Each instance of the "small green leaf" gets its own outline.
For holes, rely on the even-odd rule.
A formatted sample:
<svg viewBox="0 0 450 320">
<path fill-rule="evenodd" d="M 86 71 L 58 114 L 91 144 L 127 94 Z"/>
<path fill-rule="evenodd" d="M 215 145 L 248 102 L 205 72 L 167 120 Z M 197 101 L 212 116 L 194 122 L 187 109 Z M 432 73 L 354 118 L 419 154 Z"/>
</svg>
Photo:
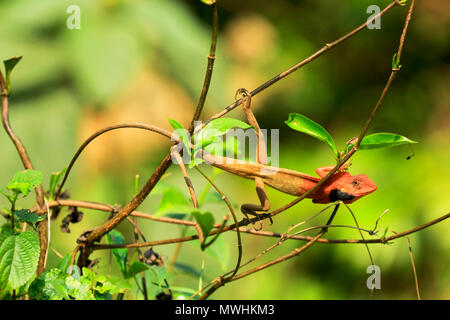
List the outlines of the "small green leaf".
<svg viewBox="0 0 450 320">
<path fill-rule="evenodd" d="M 123 275 L 127 275 L 128 250 L 124 248 L 121 248 L 117 249 L 113 249 L 111 250 L 115 260 L 119 268 Z M 123 244 L 125 243 L 125 239 L 123 235 L 118 231 L 113 229 L 106 235 L 107 243 L 110 244 Z"/>
<path fill-rule="evenodd" d="M 34 224 L 45 219 L 46 215 L 47 214 L 41 215 L 41 216 L 36 213 L 38 212 L 30 212 L 29 210 L 25 209 L 20 209 L 22 210 L 17 210 L 15 211 L 15 215 L 18 219 L 19 221 L 24 222 L 31 224 Z"/>
<path fill-rule="evenodd" d="M 399 69 L 403 66 L 400 65 L 400 61 L 398 57 L 398 55 L 396 52 L 393 56 L 392 61 L 392 69 Z"/>
<path fill-rule="evenodd" d="M 132 263 L 129 268 L 128 273 L 125 277 L 126 279 L 129 278 L 133 277 L 137 275 L 141 272 L 148 270 L 149 268 L 146 264 L 138 261 L 136 261 Z"/>
<path fill-rule="evenodd" d="M 166 278 L 168 273 L 168 271 L 166 267 L 151 266 L 146 273 L 146 275 L 149 275 L 149 280 L 154 283 L 158 286 L 160 287 Z"/>
<path fill-rule="evenodd" d="M 295 130 L 306 134 L 316 138 L 317 139 L 326 142 L 327 144 L 332 150 L 337 157 L 338 153 L 334 141 L 331 136 L 322 126 L 308 118 L 304 116 L 297 113 L 290 113 L 288 120 L 284 122 L 291 128 Z"/>
<path fill-rule="evenodd" d="M 180 138 L 183 144 L 184 144 L 184 148 L 183 150 L 187 151 L 189 155 L 189 159 L 191 156 L 190 139 L 187 130 L 182 127 L 181 124 L 176 121 L 172 119 L 169 119 L 169 122 L 174 129 L 176 133 Z"/>
<path fill-rule="evenodd" d="M 218 137 L 222 136 L 230 130 L 234 128 L 246 129 L 253 128 L 249 124 L 233 118 L 219 118 L 209 122 L 201 131 L 194 135 L 194 150 L 202 149 L 206 147 L 206 146 L 215 142 L 222 141 L 222 139 L 218 139 Z"/>
<path fill-rule="evenodd" d="M 202 0 L 200 1 L 208 5 L 212 5 L 212 4 L 216 3 L 216 0 Z"/>
<path fill-rule="evenodd" d="M 7 60 L 4 60 L 5 72 L 5 79 L 7 90 L 7 94 L 8 96 L 11 92 L 10 76 L 12 71 L 16 65 L 22 58 L 22 56 L 18 56 L 20 57 L 14 57 Z"/>
<path fill-rule="evenodd" d="M 387 148 L 399 145 L 411 143 L 418 143 L 398 134 L 388 133 L 376 133 L 367 136 L 363 138 L 359 147 L 358 150 L 373 150 Z"/>
<path fill-rule="evenodd" d="M 206 237 L 212 229 L 215 221 L 214 216 L 209 212 L 195 211 L 194 210 L 193 215 L 195 219 L 200 226 L 205 237 L 206 239 Z"/>
<path fill-rule="evenodd" d="M 49 199 L 53 199 L 54 193 L 56 190 L 59 182 L 64 175 L 67 170 L 67 168 L 65 168 L 58 172 L 56 172 L 51 174 L 49 188 Z"/>
<path fill-rule="evenodd" d="M 30 169 L 18 172 L 17 172 L 9 182 L 7 186 L 7 189 L 11 190 L 16 193 L 22 193 L 25 197 L 31 191 L 42 183 L 42 172 Z"/>
<path fill-rule="evenodd" d="M 61 259 L 57 266 L 58 269 L 65 273 L 67 272 L 71 262 L 72 254 L 68 253 Z"/>
<path fill-rule="evenodd" d="M 17 195 L 12 194 L 8 194 L 6 191 L 1 188 L 0 189 L 0 193 L 4 195 L 11 203 L 14 203 L 16 201 L 17 197 Z"/>
<path fill-rule="evenodd" d="M 17 289 L 29 281 L 34 277 L 40 253 L 39 241 L 34 233 L 28 231 L 22 232 L 16 235 L 10 233 L 4 230 L 0 234 L 0 287 L 11 289 L 9 290 Z"/>
</svg>

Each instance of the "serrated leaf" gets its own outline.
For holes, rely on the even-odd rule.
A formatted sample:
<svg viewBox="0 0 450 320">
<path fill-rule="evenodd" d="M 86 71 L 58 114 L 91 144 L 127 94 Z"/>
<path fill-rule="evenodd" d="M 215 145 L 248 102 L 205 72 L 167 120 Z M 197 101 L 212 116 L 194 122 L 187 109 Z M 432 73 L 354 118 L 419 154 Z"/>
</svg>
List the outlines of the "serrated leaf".
<svg viewBox="0 0 450 320">
<path fill-rule="evenodd" d="M 11 92 L 10 76 L 12 71 L 16 65 L 22 58 L 22 56 L 18 56 L 20 57 L 14 57 L 7 60 L 4 60 L 5 72 L 5 79 L 7 90 L 7 94 L 8 96 Z"/>
<path fill-rule="evenodd" d="M 47 214 L 45 214 L 40 216 L 36 213 L 38 212 L 30 212 L 29 210 L 25 209 L 20 209 L 22 210 L 17 210 L 15 211 L 15 215 L 18 219 L 19 221 L 28 223 L 33 224 L 34 224 L 37 222 L 44 220 Z"/>
<path fill-rule="evenodd" d="M 25 197 L 31 191 L 42 183 L 42 172 L 36 170 L 28 169 L 15 173 L 12 179 L 8 182 L 7 189 L 8 189 L 16 193 L 22 193 Z"/>
<path fill-rule="evenodd" d="M 127 275 L 128 250 L 124 248 L 120 248 L 116 249 L 112 249 L 111 251 L 116 262 L 119 268 L 123 275 Z M 107 243 L 110 244 L 123 244 L 125 243 L 125 239 L 123 235 L 118 231 L 113 229 L 106 235 Z"/>
<path fill-rule="evenodd" d="M 337 157 L 338 153 L 336 148 L 335 143 L 331 136 L 322 126 L 310 119 L 304 116 L 297 113 L 290 113 L 288 120 L 284 122 L 291 128 L 297 131 L 304 133 L 313 137 L 319 140 L 327 143 L 327 144 L 332 150 Z"/>
<path fill-rule="evenodd" d="M 363 138 L 359 147 L 358 150 L 373 150 L 387 148 L 399 145 L 411 143 L 419 143 L 411 140 L 406 137 L 397 134 L 387 133 L 376 133 L 367 136 Z"/>
<path fill-rule="evenodd" d="M 38 239 L 34 233 L 27 231 L 14 235 L 3 231 L 0 235 L 0 286 L 9 288 L 10 290 L 17 289 L 23 285 L 34 277 L 39 257 L 40 248 Z"/>
</svg>

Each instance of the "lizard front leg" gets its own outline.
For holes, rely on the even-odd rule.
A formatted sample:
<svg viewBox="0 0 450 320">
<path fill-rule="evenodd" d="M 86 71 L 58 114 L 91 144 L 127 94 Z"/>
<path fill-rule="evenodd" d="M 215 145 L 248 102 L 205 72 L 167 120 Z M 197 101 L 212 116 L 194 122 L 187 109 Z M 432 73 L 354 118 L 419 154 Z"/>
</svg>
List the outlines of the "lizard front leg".
<svg viewBox="0 0 450 320">
<path fill-rule="evenodd" d="M 247 89 L 238 89 L 237 94 L 242 94 L 244 99 L 243 104 L 243 110 L 246 115 L 249 124 L 255 128 L 257 136 L 257 141 L 256 160 L 258 164 L 267 165 L 267 151 L 263 135 L 261 131 L 258 123 L 251 109 L 251 96 Z M 266 192 L 264 180 L 257 176 L 254 180 L 257 194 L 261 204 L 243 204 L 241 207 L 241 212 L 248 218 L 248 214 L 258 216 L 258 211 L 267 212 L 270 208 L 270 204 Z"/>
</svg>

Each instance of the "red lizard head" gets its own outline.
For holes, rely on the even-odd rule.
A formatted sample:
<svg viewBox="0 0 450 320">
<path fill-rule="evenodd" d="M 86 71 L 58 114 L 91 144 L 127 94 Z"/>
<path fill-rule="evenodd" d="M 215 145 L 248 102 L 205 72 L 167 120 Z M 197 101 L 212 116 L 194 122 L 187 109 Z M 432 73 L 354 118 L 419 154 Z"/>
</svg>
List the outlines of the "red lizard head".
<svg viewBox="0 0 450 320">
<path fill-rule="evenodd" d="M 340 200 L 347 204 L 355 201 L 366 195 L 375 191 L 377 187 L 373 181 L 365 174 L 361 174 L 353 176 L 346 171 L 341 171 L 331 176 L 322 187 L 318 189 L 314 198 L 313 197 L 313 202 L 318 203 L 328 203 Z"/>
</svg>

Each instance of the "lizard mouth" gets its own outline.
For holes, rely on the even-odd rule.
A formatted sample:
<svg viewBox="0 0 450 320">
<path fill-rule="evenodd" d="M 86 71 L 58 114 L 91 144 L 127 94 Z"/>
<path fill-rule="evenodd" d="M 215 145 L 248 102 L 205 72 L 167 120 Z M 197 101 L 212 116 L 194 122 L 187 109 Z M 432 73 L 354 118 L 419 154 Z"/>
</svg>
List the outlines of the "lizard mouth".
<svg viewBox="0 0 450 320">
<path fill-rule="evenodd" d="M 331 202 L 334 202 L 340 200 L 344 202 L 350 201 L 355 199 L 355 196 L 351 194 L 344 192 L 341 191 L 337 189 L 333 189 L 329 194 L 329 198 Z"/>
</svg>

